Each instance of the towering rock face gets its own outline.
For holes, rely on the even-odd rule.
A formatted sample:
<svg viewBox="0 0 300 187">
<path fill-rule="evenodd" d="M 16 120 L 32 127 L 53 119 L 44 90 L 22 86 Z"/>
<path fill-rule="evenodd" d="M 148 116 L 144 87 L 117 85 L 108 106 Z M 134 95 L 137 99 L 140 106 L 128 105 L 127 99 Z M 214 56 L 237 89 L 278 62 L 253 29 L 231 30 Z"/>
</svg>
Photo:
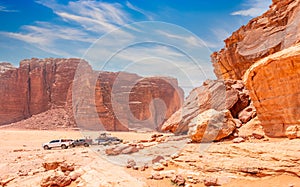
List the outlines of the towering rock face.
<svg viewBox="0 0 300 187">
<path fill-rule="evenodd" d="M 250 95 L 257 110 L 257 114 L 262 123 L 266 134 L 270 136 L 286 136 L 286 130 L 291 126 L 297 126 L 300 131 L 300 86 L 299 88 L 300 80 L 300 45 L 297 46 L 291 47 L 282 51 L 269 56 L 257 62 L 246 72 L 244 80 L 248 89 L 250 90 Z"/>
<path fill-rule="evenodd" d="M 261 122 L 267 135 L 276 137 L 287 136 L 289 129 L 300 129 L 300 118 L 299 113 L 300 103 L 299 88 L 300 78 L 299 80 L 300 71 L 299 67 L 300 61 L 299 57 L 300 29 L 300 0 L 274 0 L 268 11 L 261 16 L 253 19 L 245 26 L 242 27 L 225 40 L 226 46 L 219 52 L 212 53 L 212 59 L 216 74 L 219 79 L 243 79 L 247 88 L 250 92 L 250 96 L 256 109 L 258 118 Z M 297 132 L 292 133 L 297 134 Z"/>
<path fill-rule="evenodd" d="M 7 69 L 0 74 L 0 125 L 18 121 L 39 113 L 44 112 L 54 107 L 63 107 L 66 102 L 67 95 L 69 87 L 73 79 L 76 69 L 77 64 L 80 62 L 80 59 L 36 59 L 34 58 L 30 60 L 24 60 L 20 62 L 20 68 L 11 68 Z"/>
<path fill-rule="evenodd" d="M 71 127 L 78 121 L 89 123 L 95 121 L 89 127 L 93 126 L 92 129 L 115 130 L 128 130 L 134 123 L 142 126 L 149 122 L 157 128 L 171 115 L 180 108 L 183 96 L 183 92 L 178 86 L 176 79 L 170 78 L 157 78 L 159 77 L 145 78 L 141 77 L 135 74 L 126 73 L 98 72 L 92 70 L 88 63 L 79 59 L 50 59 L 34 59 L 21 61 L 19 68 L 15 68 L 7 63 L 0 63 L 0 125 L 6 124 L 18 121 L 49 110 L 59 108 L 66 111 L 68 121 Z M 73 80 L 78 73 L 77 68 L 85 68 L 85 73 L 77 77 L 82 82 L 74 88 Z M 164 104 L 155 104 L 156 100 L 161 100 Z M 96 81 L 94 82 L 89 79 L 96 76 Z M 80 97 L 76 98 L 76 92 L 80 92 Z M 83 123 L 79 127 L 85 127 Z"/>
<path fill-rule="evenodd" d="M 300 40 L 300 0 L 273 0 L 273 4 L 268 11 L 261 16 L 253 19 L 245 26 L 243 26 L 229 37 L 225 41 L 226 47 L 219 52 L 212 53 L 212 60 L 215 73 L 219 79 L 241 79 L 248 68 L 257 61 L 264 57 L 287 48 L 299 42 Z"/>
</svg>

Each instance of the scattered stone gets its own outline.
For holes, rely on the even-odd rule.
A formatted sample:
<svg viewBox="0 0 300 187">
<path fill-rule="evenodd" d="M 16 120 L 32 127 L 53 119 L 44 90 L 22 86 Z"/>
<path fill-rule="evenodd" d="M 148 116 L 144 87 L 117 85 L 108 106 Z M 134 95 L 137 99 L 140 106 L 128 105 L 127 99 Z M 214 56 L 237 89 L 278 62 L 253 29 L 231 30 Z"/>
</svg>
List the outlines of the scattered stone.
<svg viewBox="0 0 300 187">
<path fill-rule="evenodd" d="M 144 149 L 144 144 L 140 144 L 142 143 L 138 144 L 137 144 L 136 148 L 137 146 L 137 149 Z"/>
<path fill-rule="evenodd" d="M 243 123 L 238 119 L 234 119 L 236 126 L 236 128 L 240 128 L 241 127 Z"/>
<path fill-rule="evenodd" d="M 175 170 L 167 170 L 165 171 L 160 171 L 159 173 L 160 175 L 165 177 L 166 178 L 172 178 L 175 174 Z"/>
<path fill-rule="evenodd" d="M 245 139 L 241 137 L 238 137 L 234 139 L 231 141 L 234 143 L 240 143 L 245 142 Z"/>
<path fill-rule="evenodd" d="M 68 175 L 72 181 L 74 181 L 82 175 L 78 172 L 74 171 L 72 171 L 72 173 L 71 171 L 69 175 Z"/>
<path fill-rule="evenodd" d="M 164 160 L 164 157 L 160 155 L 158 156 L 153 159 L 152 160 L 152 164 L 157 163 L 161 162 L 160 161 L 160 160 Z"/>
<path fill-rule="evenodd" d="M 127 162 L 127 168 L 134 168 L 132 167 L 136 166 L 136 162 L 132 159 L 129 159 Z"/>
<path fill-rule="evenodd" d="M 158 162 L 160 163 L 164 166 L 167 167 L 168 166 L 168 162 L 165 160 L 163 159 Z"/>
<path fill-rule="evenodd" d="M 58 161 L 54 161 L 52 162 L 46 162 L 42 163 L 42 165 L 45 169 L 46 171 L 50 170 L 54 170 L 57 169 L 62 162 Z"/>
<path fill-rule="evenodd" d="M 185 184 L 185 178 L 181 175 L 176 175 L 172 177 L 171 181 L 177 185 L 180 186 L 184 186 Z"/>
<path fill-rule="evenodd" d="M 175 159 L 179 157 L 179 154 L 177 153 L 175 153 L 170 156 L 172 157 L 170 158 Z"/>
<path fill-rule="evenodd" d="M 55 172 L 49 176 L 43 178 L 40 185 L 42 186 L 40 187 L 46 187 L 57 186 L 61 187 L 68 186 L 72 181 L 70 177 L 63 174 L 65 173 L 61 172 L 57 171 L 59 172 Z"/>
<path fill-rule="evenodd" d="M 289 139 L 293 139 L 297 138 L 298 127 L 294 125 L 295 126 L 289 126 L 286 130 L 286 135 Z"/>
<path fill-rule="evenodd" d="M 134 171 L 135 170 L 138 170 L 140 168 L 137 166 L 133 166 Z"/>
<path fill-rule="evenodd" d="M 122 150 L 121 153 L 124 154 L 131 154 L 139 151 L 139 149 L 134 146 L 131 146 L 127 148 Z"/>
<path fill-rule="evenodd" d="M 152 166 L 153 170 L 158 171 L 164 170 L 164 166 L 162 164 L 158 163 L 154 163 Z"/>
<path fill-rule="evenodd" d="M 246 123 L 252 119 L 256 116 L 256 110 L 252 103 L 250 105 L 241 111 L 238 115 L 239 120 L 243 123 Z"/>
<path fill-rule="evenodd" d="M 219 182 L 218 184 L 218 179 L 213 177 L 208 177 L 204 179 L 204 185 L 207 186 L 220 186 Z"/>
<path fill-rule="evenodd" d="M 157 180 L 162 180 L 164 177 L 158 174 L 154 174 L 153 176 L 152 174 L 152 179 Z"/>
<path fill-rule="evenodd" d="M 263 139 L 264 137 L 264 133 L 258 132 L 253 132 L 252 135 L 255 139 Z"/>
<path fill-rule="evenodd" d="M 74 166 L 66 163 L 61 163 L 60 166 L 61 171 L 63 172 L 70 171 L 74 171 Z"/>
</svg>

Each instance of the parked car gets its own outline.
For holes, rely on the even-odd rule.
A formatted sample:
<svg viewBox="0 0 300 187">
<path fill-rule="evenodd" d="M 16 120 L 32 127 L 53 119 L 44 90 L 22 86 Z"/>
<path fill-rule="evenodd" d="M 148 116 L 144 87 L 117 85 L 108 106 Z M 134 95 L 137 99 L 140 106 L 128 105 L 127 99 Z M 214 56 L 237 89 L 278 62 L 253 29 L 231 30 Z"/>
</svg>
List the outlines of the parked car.
<svg viewBox="0 0 300 187">
<path fill-rule="evenodd" d="M 123 142 L 123 140 L 116 137 L 114 137 L 107 133 L 101 133 L 99 137 L 95 140 L 98 142 L 98 145 L 105 145 L 114 144 L 118 144 Z"/>
<path fill-rule="evenodd" d="M 41 146 L 46 150 L 57 147 L 61 147 L 63 149 L 67 149 L 70 145 L 71 147 L 71 145 L 73 141 L 72 139 L 56 139 L 58 140 L 53 140 L 47 143 L 45 143 Z"/>
<path fill-rule="evenodd" d="M 92 139 L 78 139 L 74 141 L 73 141 L 71 145 L 72 147 L 79 146 L 83 146 L 87 147 L 92 144 Z"/>
</svg>

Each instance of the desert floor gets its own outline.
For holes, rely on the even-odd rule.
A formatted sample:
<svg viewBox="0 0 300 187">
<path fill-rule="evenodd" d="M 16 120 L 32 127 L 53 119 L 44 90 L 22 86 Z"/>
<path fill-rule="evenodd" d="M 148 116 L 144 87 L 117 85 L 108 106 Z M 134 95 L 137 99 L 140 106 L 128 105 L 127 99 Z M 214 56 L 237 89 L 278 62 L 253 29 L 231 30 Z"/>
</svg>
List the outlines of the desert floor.
<svg viewBox="0 0 300 187">
<path fill-rule="evenodd" d="M 98 145 L 93 145 L 87 148 L 83 147 L 78 147 L 66 149 L 59 149 L 43 150 L 41 144 L 53 139 L 64 138 L 70 138 L 74 139 L 86 137 L 95 138 L 100 132 L 60 131 L 40 131 L 28 130 L 6 129 L 0 131 L 0 151 L 1 155 L 0 166 L 0 175 L 1 183 L 5 182 L 7 186 L 40 186 L 42 180 L 53 173 L 46 171 L 43 167 L 43 163 L 48 162 L 59 161 L 75 165 L 75 171 L 80 171 L 81 175 L 78 179 L 72 182 L 70 186 L 133 186 L 175 186 L 168 177 L 161 180 L 148 179 L 154 172 L 151 166 L 144 171 L 129 169 L 125 167 L 127 160 L 132 159 L 136 161 L 138 165 L 149 161 L 159 155 L 165 157 L 168 163 L 162 172 L 172 171 L 171 173 L 179 174 L 190 179 L 185 183 L 191 186 L 204 186 L 204 181 L 216 181 L 223 186 L 285 186 L 289 187 L 294 186 L 300 186 L 300 144 L 300 140 L 275 139 L 255 140 L 251 140 L 239 144 L 235 144 L 228 141 L 204 145 L 196 144 L 187 144 L 185 139 L 177 139 L 169 135 L 164 135 L 172 138 L 165 143 L 145 143 L 145 148 L 137 153 L 128 155 L 110 156 L 105 156 L 105 151 L 106 147 Z M 136 143 L 140 140 L 150 139 L 153 133 L 117 132 L 111 132 L 112 135 L 123 139 L 128 143 Z M 175 153 L 179 155 L 175 158 L 169 158 L 169 156 Z"/>
</svg>

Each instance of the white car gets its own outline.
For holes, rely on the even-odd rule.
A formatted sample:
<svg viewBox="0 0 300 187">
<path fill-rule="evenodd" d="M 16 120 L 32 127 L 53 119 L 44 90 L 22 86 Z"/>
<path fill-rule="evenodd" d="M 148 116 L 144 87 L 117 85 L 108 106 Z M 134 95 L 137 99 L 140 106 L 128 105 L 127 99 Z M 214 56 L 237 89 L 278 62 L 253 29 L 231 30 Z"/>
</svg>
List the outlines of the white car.
<svg viewBox="0 0 300 187">
<path fill-rule="evenodd" d="M 73 141 L 72 139 L 60 139 L 56 140 L 53 140 L 47 143 L 45 143 L 41 146 L 46 150 L 56 147 L 61 147 L 62 149 L 66 149 L 70 146 L 72 145 Z"/>
</svg>

